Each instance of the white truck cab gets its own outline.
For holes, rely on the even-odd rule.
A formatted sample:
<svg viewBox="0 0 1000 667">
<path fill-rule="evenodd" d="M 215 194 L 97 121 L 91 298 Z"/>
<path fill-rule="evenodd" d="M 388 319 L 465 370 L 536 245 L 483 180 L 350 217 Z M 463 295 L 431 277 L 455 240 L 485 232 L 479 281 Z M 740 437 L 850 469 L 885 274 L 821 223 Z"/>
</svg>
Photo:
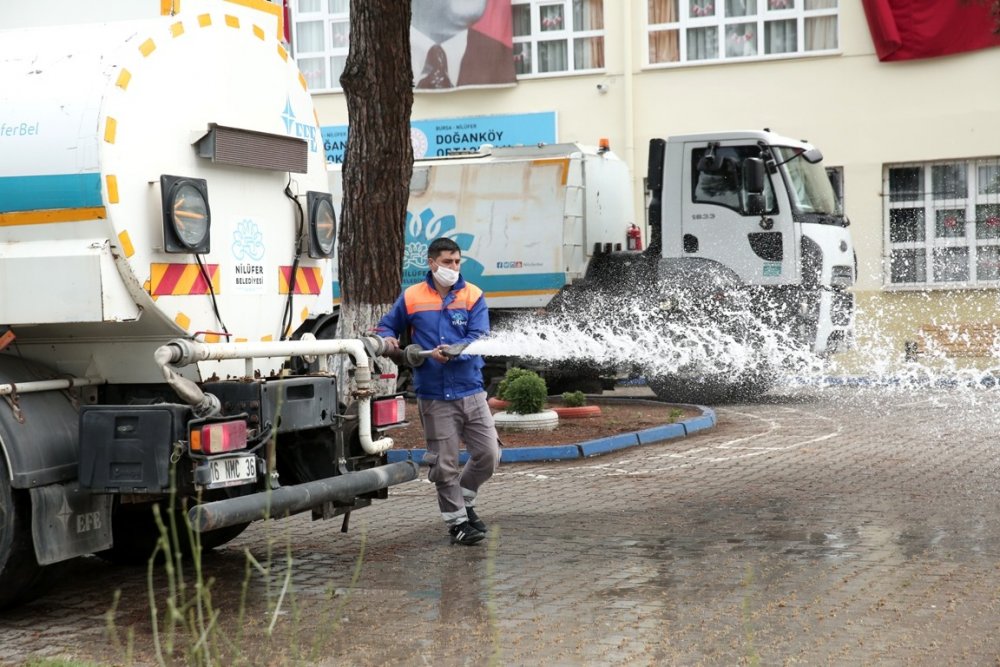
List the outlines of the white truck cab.
<svg viewBox="0 0 1000 667">
<path fill-rule="evenodd" d="M 652 213 L 659 206 L 660 222 L 649 221 L 654 231 L 662 231 L 662 258 L 678 260 L 701 259 L 735 275 L 742 285 L 758 287 L 758 292 L 768 295 L 776 325 L 787 327 L 816 354 L 825 354 L 853 337 L 853 297 L 847 290 L 856 279 L 855 255 L 842 205 L 822 163 L 822 153 L 810 144 L 766 131 L 751 130 L 684 135 L 651 142 L 650 175 L 655 176 L 662 162 L 661 178 L 650 178 Z M 756 189 L 750 184 L 755 160 L 763 166 L 761 182 Z"/>
</svg>

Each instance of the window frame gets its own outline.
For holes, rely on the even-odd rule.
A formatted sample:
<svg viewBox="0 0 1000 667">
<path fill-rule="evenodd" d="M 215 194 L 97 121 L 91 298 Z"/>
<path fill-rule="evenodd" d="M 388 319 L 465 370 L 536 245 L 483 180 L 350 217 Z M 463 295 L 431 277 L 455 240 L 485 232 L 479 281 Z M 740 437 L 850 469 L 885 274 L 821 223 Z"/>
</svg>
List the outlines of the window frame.
<svg viewBox="0 0 1000 667">
<path fill-rule="evenodd" d="M 291 44 L 291 54 L 307 82 L 307 88 L 310 93 L 319 93 L 342 92 L 338 77 L 334 81 L 331 72 L 331 59 L 336 58 L 346 58 L 349 50 L 350 22 L 349 17 L 349 0 L 345 12 L 333 13 L 329 11 L 329 0 L 319 0 L 323 11 L 309 12 L 299 11 L 299 0 L 293 0 L 288 4 L 289 13 Z M 301 24 L 323 21 L 323 50 L 300 52 L 300 42 L 297 31 Z M 301 60 L 318 59 L 323 60 L 324 87 L 313 87 L 310 81 L 310 77 L 302 66 Z M 332 45 L 333 26 L 340 23 L 347 24 L 347 44 L 341 47 Z"/>
<path fill-rule="evenodd" d="M 573 30 L 573 0 L 511 0 L 512 18 L 517 6 L 528 6 L 530 17 L 530 31 L 528 35 L 513 35 L 513 47 L 516 60 L 518 44 L 528 44 L 532 71 L 528 73 L 516 73 L 516 79 L 534 79 L 587 74 L 603 73 L 607 71 L 606 27 L 605 10 L 607 0 L 601 0 L 602 29 Z M 566 46 L 567 62 L 569 69 L 554 71 L 538 72 L 538 43 L 561 40 Z M 601 54 L 603 65 L 595 68 L 576 68 L 574 54 L 574 43 L 577 39 L 599 38 L 601 42 Z M 542 31 L 540 23 L 540 9 L 544 6 L 562 6 L 566 25 L 560 30 Z M 515 59 L 515 71 L 517 67 Z"/>
<path fill-rule="evenodd" d="M 691 5 L 696 2 L 704 4 L 705 0 L 664 0 L 677 2 L 678 16 L 676 21 L 653 24 L 650 19 L 652 0 L 645 0 L 643 17 L 646 39 L 643 69 L 664 69 L 732 63 L 819 57 L 842 54 L 841 0 L 836 0 L 836 6 L 828 8 L 805 9 L 806 0 L 789 0 L 794 6 L 786 9 L 768 9 L 767 4 L 777 0 L 756 0 L 759 7 L 755 14 L 724 16 L 725 0 L 708 0 L 714 5 L 719 4 L 712 16 L 691 17 Z M 794 20 L 796 28 L 796 50 L 777 53 L 764 53 L 766 34 L 764 29 L 765 23 Z M 726 56 L 726 27 L 747 23 L 756 23 L 756 55 Z M 807 20 L 831 16 L 836 20 L 836 46 L 832 48 L 805 50 Z M 716 27 L 716 58 L 688 59 L 688 31 Z M 676 32 L 678 61 L 653 62 L 651 56 L 651 41 L 653 33 Z"/>
<path fill-rule="evenodd" d="M 888 291 L 927 290 L 952 290 L 994 288 L 1000 286 L 1000 182 L 1000 176 L 994 176 L 993 192 L 982 192 L 979 181 L 980 171 L 985 167 L 987 173 L 1000 174 L 1000 157 L 970 158 L 884 164 L 882 177 L 883 221 L 882 285 Z M 922 212 L 923 239 L 893 241 L 893 210 L 912 210 Z M 922 258 L 924 280 L 893 282 L 893 257 L 904 251 L 914 253 L 914 258 Z M 965 251 L 965 280 L 949 280 L 936 276 L 935 255 Z M 935 168 L 961 165 L 964 176 L 964 193 L 934 192 Z M 893 196 L 910 190 L 891 190 L 891 174 L 894 169 L 919 169 L 919 190 L 913 197 L 905 199 Z M 962 211 L 962 235 L 941 234 L 939 228 L 940 217 L 958 209 Z M 980 278 L 980 255 L 984 255 L 983 248 L 992 248 L 995 278 Z M 980 221 L 978 217 L 978 207 L 995 206 L 996 213 Z M 991 234 L 979 237 L 980 224 L 986 224 L 995 229 Z M 939 266 L 943 271 L 950 268 L 946 261 Z M 994 218 L 999 222 L 992 224 L 984 221 Z"/>
</svg>

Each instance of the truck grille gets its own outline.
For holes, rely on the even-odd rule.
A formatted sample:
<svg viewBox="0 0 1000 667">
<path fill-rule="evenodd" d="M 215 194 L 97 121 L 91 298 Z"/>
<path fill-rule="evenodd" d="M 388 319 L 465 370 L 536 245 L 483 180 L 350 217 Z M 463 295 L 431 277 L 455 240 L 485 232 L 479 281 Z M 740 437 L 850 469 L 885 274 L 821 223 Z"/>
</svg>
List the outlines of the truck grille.
<svg viewBox="0 0 1000 667">
<path fill-rule="evenodd" d="M 849 292 L 834 292 L 831 307 L 831 321 L 836 326 L 848 326 L 851 322 L 854 306 L 854 295 Z"/>
</svg>

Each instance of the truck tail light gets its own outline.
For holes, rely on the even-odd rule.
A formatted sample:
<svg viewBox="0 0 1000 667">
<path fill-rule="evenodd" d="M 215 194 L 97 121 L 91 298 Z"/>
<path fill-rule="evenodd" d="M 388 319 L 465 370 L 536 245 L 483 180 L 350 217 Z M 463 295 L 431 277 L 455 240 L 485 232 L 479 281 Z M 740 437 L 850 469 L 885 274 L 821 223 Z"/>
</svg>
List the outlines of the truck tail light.
<svg viewBox="0 0 1000 667">
<path fill-rule="evenodd" d="M 244 449 L 247 445 L 247 426 L 245 421 L 237 420 L 236 421 L 220 422 L 201 425 L 190 432 L 190 450 L 209 454 L 215 454 Z"/>
<path fill-rule="evenodd" d="M 372 422 L 375 427 L 383 427 L 403 422 L 406 420 L 406 406 L 403 396 L 395 396 L 373 401 L 372 406 Z"/>
</svg>

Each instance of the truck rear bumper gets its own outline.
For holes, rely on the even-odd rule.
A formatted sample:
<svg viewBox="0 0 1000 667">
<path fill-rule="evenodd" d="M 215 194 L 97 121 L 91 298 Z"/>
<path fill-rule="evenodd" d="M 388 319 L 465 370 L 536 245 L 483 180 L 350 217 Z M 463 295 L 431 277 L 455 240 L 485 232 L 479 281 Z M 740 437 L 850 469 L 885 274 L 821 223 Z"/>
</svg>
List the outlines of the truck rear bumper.
<svg viewBox="0 0 1000 667">
<path fill-rule="evenodd" d="M 355 497 L 415 479 L 418 475 L 419 465 L 412 461 L 403 461 L 305 483 L 202 504 L 190 509 L 188 516 L 195 531 L 204 532 L 261 519 L 285 517 L 333 501 L 353 503 Z"/>
</svg>

